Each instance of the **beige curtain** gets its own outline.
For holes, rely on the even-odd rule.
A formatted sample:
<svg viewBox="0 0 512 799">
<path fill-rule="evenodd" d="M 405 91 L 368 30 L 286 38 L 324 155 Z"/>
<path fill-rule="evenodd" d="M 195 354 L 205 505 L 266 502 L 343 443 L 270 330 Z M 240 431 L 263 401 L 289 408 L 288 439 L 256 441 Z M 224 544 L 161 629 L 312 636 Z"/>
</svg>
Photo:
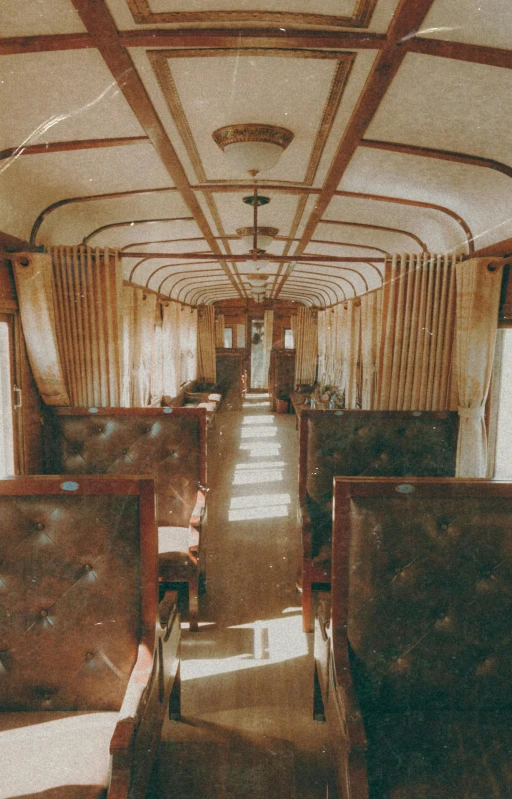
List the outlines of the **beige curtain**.
<svg viewBox="0 0 512 799">
<path fill-rule="evenodd" d="M 382 317 L 382 300 L 383 292 L 381 288 L 361 296 L 361 374 L 360 378 L 361 408 L 366 409 L 375 409 L 377 396 L 377 370 Z"/>
<path fill-rule="evenodd" d="M 359 387 L 360 365 L 360 339 L 361 317 L 361 306 L 359 297 L 342 305 L 342 325 L 341 356 L 342 376 L 339 385 L 344 390 L 346 408 L 354 409 L 360 406 L 360 391 Z"/>
<path fill-rule="evenodd" d="M 263 388 L 269 388 L 269 374 L 271 355 L 273 344 L 273 336 L 274 314 L 274 310 L 264 310 L 264 325 L 265 347 L 264 379 Z"/>
<path fill-rule="evenodd" d="M 210 382 L 216 382 L 216 362 L 215 339 L 215 317 L 214 306 L 202 306 L 198 311 L 198 377 L 203 380 Z"/>
<path fill-rule="evenodd" d="M 296 359 L 295 368 L 295 382 L 298 384 L 305 384 L 314 382 L 316 374 L 317 353 L 318 349 L 317 328 L 317 322 L 315 313 L 311 309 L 304 307 L 299 307 L 297 314 L 295 334 Z"/>
<path fill-rule="evenodd" d="M 117 406 L 121 404 L 123 363 L 121 334 L 122 314 L 122 273 L 120 261 L 115 251 L 80 246 L 76 247 L 53 247 L 48 255 L 30 254 L 15 261 L 15 272 L 23 324 L 33 370 L 43 400 L 49 404 L 70 404 L 74 406 Z"/>
<path fill-rule="evenodd" d="M 144 407 L 149 404 L 151 392 L 151 366 L 154 359 L 155 335 L 155 318 L 157 299 L 155 294 L 145 292 L 142 288 L 123 286 L 123 309 L 124 313 L 123 334 L 123 340 L 125 347 L 124 357 L 123 404 L 127 402 L 129 407 Z"/>
<path fill-rule="evenodd" d="M 48 405 L 71 405 L 63 368 L 56 326 L 53 281 L 53 271 L 51 255 L 44 253 L 18 253 L 11 256 L 22 325 L 31 367 L 42 401 Z"/>
<path fill-rule="evenodd" d="M 215 339 L 216 348 L 224 348 L 224 314 L 217 314 L 215 318 Z"/>
<path fill-rule="evenodd" d="M 181 381 L 181 308 L 179 304 L 175 302 L 170 302 L 163 307 L 162 336 L 162 385 L 163 389 L 162 394 L 174 397 L 179 393 Z"/>
<path fill-rule="evenodd" d="M 328 384 L 326 377 L 326 364 L 328 343 L 330 340 L 330 334 L 329 321 L 332 315 L 331 310 L 318 311 L 317 320 L 317 331 L 318 353 L 318 382 L 323 385 Z"/>
<path fill-rule="evenodd" d="M 182 382 L 186 382 L 196 380 L 198 376 L 198 336 L 197 332 L 198 318 L 197 309 L 184 305 L 181 309 L 181 352 L 182 374 Z"/>
<path fill-rule="evenodd" d="M 491 377 L 498 319 L 498 314 L 503 268 L 500 262 L 482 258 L 476 258 L 456 265 L 456 313 L 457 381 L 460 422 L 457 455 L 457 477 L 485 477 L 487 473 L 487 440 L 484 415 Z"/>
<path fill-rule="evenodd" d="M 378 369 L 378 395 L 377 408 L 385 410 L 444 410 L 450 407 L 455 315 L 455 259 L 450 256 L 437 256 L 424 254 L 396 256 L 387 264 L 382 303 L 382 328 Z"/>
</svg>

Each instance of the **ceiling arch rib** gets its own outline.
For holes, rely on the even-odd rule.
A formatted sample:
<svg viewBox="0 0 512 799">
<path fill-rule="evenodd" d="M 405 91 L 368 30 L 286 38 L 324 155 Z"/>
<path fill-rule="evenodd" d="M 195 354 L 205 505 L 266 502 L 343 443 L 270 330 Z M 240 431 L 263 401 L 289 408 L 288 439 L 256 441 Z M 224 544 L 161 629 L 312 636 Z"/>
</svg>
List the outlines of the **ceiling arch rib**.
<svg viewBox="0 0 512 799">
<path fill-rule="evenodd" d="M 293 278 L 290 277 L 289 281 L 290 285 L 299 288 L 304 287 L 307 289 L 313 288 L 314 290 L 319 292 L 322 296 L 327 297 L 330 302 L 339 302 L 347 299 L 346 295 L 342 287 L 332 281 L 324 281 L 315 279 L 309 276 L 305 276 L 302 278 L 300 274 Z M 337 292 L 338 289 L 341 295 Z"/>
<path fill-rule="evenodd" d="M 161 281 L 159 285 L 159 291 L 163 292 L 165 284 L 175 278 L 179 279 L 166 288 L 164 290 L 171 293 L 174 287 L 183 280 L 189 280 L 192 282 L 196 282 L 197 280 L 207 276 L 220 279 L 224 279 L 225 277 L 220 270 L 202 269 L 203 270 L 188 271 L 184 272 L 180 271 L 176 273 L 172 273 L 165 276 Z"/>
</svg>

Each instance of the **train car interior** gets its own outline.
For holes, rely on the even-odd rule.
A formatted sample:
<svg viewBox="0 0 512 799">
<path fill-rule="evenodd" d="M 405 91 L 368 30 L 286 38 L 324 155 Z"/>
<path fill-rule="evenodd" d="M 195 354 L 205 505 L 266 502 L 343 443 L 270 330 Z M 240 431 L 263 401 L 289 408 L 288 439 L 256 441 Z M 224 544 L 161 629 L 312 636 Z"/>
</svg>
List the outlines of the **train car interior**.
<svg viewBox="0 0 512 799">
<path fill-rule="evenodd" d="M 0 799 L 510 799 L 512 780 L 512 318 L 512 150 L 512 8 L 509 0 L 74 0 L 2 0 L 0 12 Z"/>
</svg>

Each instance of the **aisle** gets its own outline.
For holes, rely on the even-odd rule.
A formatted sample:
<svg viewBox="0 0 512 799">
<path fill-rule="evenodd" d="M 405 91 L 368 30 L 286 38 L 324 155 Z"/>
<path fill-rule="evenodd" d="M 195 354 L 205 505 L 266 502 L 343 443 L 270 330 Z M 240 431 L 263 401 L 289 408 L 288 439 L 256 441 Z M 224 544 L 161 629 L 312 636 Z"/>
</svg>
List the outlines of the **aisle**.
<svg viewBox="0 0 512 799">
<path fill-rule="evenodd" d="M 300 601 L 295 589 L 298 543 L 296 515 L 297 446 L 294 417 L 270 414 L 266 395 L 248 395 L 241 412 L 230 411 L 218 414 L 216 435 L 211 439 L 209 465 L 207 592 L 200 605 L 201 632 L 194 634 L 182 631 L 182 721 L 165 723 L 154 787 L 147 799 L 229 799 L 322 799 L 325 795 L 326 727 L 312 720 L 312 692 L 313 678 L 312 637 L 301 633 Z"/>
</svg>

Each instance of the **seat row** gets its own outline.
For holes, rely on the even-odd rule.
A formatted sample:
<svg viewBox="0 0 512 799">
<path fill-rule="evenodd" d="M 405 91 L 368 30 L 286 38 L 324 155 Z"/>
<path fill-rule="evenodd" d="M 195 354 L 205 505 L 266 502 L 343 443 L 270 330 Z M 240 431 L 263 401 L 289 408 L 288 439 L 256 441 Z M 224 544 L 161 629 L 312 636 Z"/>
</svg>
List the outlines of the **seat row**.
<svg viewBox="0 0 512 799">
<path fill-rule="evenodd" d="M 512 772 L 512 706 L 509 689 L 512 671 L 512 483 L 453 478 L 457 417 L 452 414 L 304 410 L 301 415 L 301 502 L 304 525 L 304 586 L 316 588 L 314 717 L 328 720 L 331 767 L 329 797 L 348 799 L 445 799 L 456 796 L 474 799 L 509 796 Z M 311 598 L 305 600 L 304 627 L 310 627 Z"/>
<path fill-rule="evenodd" d="M 50 797 L 60 799 L 144 799 L 166 709 L 171 718 L 180 718 L 180 623 L 175 594 L 167 590 L 158 604 L 158 545 L 154 479 L 148 476 L 80 475 L 30 476 L 0 480 L 0 641 L 0 735 L 0 794 L 4 797 Z"/>
</svg>

